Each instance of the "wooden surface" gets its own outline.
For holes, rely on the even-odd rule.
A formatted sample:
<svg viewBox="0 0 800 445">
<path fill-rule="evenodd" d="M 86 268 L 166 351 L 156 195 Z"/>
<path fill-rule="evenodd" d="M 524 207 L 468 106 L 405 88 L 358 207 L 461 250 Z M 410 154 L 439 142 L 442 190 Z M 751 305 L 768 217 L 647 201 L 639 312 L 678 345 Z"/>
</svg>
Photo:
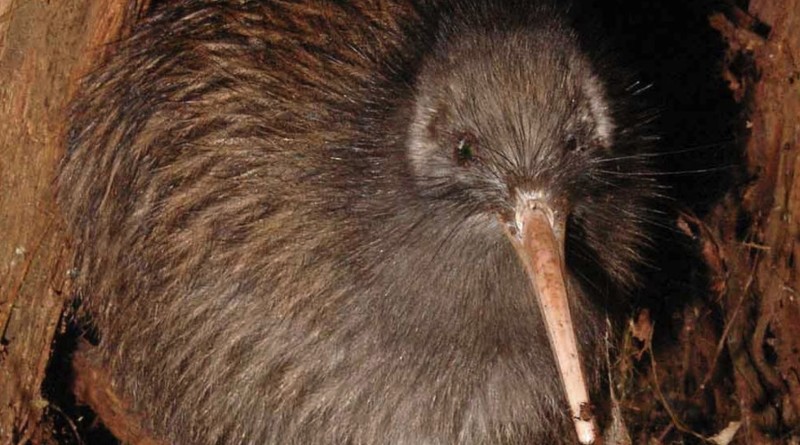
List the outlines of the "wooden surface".
<svg viewBox="0 0 800 445">
<path fill-rule="evenodd" d="M 0 444 L 25 443 L 32 435 L 48 402 L 39 395 L 53 340 L 67 295 L 67 244 L 62 232 L 62 224 L 53 203 L 52 180 L 64 147 L 65 112 L 70 95 L 78 85 L 77 80 L 103 55 L 104 43 L 118 37 L 124 20 L 137 12 L 137 3 L 123 0 L 0 0 Z"/>
<path fill-rule="evenodd" d="M 748 182 L 719 205 L 706 223 L 716 232 L 727 280 L 722 301 L 728 324 L 727 348 L 733 365 L 736 392 L 744 428 L 736 443 L 759 444 L 790 443 L 798 438 L 791 433 L 800 427 L 800 175 L 800 37 L 800 0 L 751 0 L 748 10 L 725 17 L 719 15 L 712 18 L 712 25 L 720 31 L 730 46 L 728 57 L 732 68 L 724 73 L 735 96 L 749 106 L 746 154 Z M 741 70 L 742 59 L 753 65 L 751 70 Z"/>
</svg>

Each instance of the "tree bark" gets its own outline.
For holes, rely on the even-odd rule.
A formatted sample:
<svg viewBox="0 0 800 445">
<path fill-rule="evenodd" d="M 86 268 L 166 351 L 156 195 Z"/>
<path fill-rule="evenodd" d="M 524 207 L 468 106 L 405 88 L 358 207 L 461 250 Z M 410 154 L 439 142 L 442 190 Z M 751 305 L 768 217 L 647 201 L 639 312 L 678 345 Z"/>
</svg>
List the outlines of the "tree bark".
<svg viewBox="0 0 800 445">
<path fill-rule="evenodd" d="M 0 444 L 26 443 L 35 431 L 48 402 L 41 397 L 40 390 L 53 339 L 67 298 L 67 245 L 58 211 L 54 206 L 52 184 L 57 165 L 65 149 L 66 112 L 70 97 L 79 85 L 79 79 L 102 57 L 105 44 L 119 37 L 127 20 L 146 6 L 144 1 L 108 0 L 81 0 L 59 1 L 33 0 L 0 0 L 0 297 Z"/>
<path fill-rule="evenodd" d="M 749 179 L 746 185 L 728 196 L 708 217 L 706 223 L 711 227 L 720 250 L 726 281 L 722 302 L 729 327 L 726 342 L 732 363 L 737 397 L 744 429 L 738 437 L 739 443 L 756 444 L 785 443 L 800 424 L 800 260 L 800 146 L 800 0 L 751 0 L 748 11 L 737 11 L 732 17 L 714 16 L 710 22 L 729 42 L 728 67 L 724 74 L 735 96 L 749 107 L 748 138 L 745 155 Z M 742 60 L 748 61 L 751 69 L 741 70 Z"/>
</svg>

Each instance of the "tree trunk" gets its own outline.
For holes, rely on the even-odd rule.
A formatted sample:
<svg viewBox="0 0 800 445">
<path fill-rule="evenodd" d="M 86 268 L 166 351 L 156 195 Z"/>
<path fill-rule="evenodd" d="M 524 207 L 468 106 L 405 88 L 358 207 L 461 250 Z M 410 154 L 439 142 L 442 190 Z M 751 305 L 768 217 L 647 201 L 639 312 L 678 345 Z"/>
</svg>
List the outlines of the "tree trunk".
<svg viewBox="0 0 800 445">
<path fill-rule="evenodd" d="M 38 432 L 37 425 L 48 402 L 39 395 L 53 340 L 68 296 L 66 262 L 68 255 L 60 216 L 54 205 L 52 185 L 55 171 L 65 148 L 66 108 L 79 80 L 102 55 L 104 44 L 119 36 L 126 19 L 137 13 L 144 2 L 129 2 L 125 0 L 0 0 L 0 169 L 0 444 L 25 443 Z"/>
<path fill-rule="evenodd" d="M 714 234 L 714 241 L 719 247 L 725 281 L 722 303 L 728 325 L 727 347 L 733 366 L 733 374 L 743 425 L 740 442 L 750 444 L 785 443 L 800 424 L 800 277 L 800 145 L 800 0 L 751 0 L 747 13 L 740 11 L 732 17 L 714 16 L 710 22 L 729 42 L 728 69 L 724 73 L 735 96 L 749 106 L 748 137 L 746 156 L 749 183 L 728 196 L 709 216 L 706 222 Z M 751 64 L 751 69 L 740 70 L 742 59 Z"/>
</svg>

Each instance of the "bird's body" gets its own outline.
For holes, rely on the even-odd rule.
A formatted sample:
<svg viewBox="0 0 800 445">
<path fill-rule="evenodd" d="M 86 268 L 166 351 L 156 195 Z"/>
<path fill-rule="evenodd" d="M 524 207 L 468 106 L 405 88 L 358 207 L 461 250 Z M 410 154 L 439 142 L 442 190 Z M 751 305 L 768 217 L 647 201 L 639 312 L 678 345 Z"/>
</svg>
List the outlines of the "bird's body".
<svg viewBox="0 0 800 445">
<path fill-rule="evenodd" d="M 70 151 L 59 180 L 59 199 L 78 243 L 78 286 L 101 340 L 89 358 L 108 372 L 115 388 L 151 435 L 166 444 L 494 444 L 573 443 L 573 433 L 556 365 L 526 271 L 505 231 L 519 198 L 537 193 L 560 205 L 554 213 L 566 229 L 567 286 L 589 386 L 597 390 L 603 326 L 602 302 L 636 281 L 632 271 L 645 241 L 641 209 L 653 193 L 643 166 L 632 151 L 636 133 L 617 118 L 619 110 L 561 15 L 549 7 L 520 2 L 467 1 L 436 5 L 384 0 L 354 2 L 184 1 L 166 4 L 140 26 L 103 68 L 88 80 L 73 113 Z M 595 290 L 577 267 L 595 262 L 609 285 Z"/>
</svg>

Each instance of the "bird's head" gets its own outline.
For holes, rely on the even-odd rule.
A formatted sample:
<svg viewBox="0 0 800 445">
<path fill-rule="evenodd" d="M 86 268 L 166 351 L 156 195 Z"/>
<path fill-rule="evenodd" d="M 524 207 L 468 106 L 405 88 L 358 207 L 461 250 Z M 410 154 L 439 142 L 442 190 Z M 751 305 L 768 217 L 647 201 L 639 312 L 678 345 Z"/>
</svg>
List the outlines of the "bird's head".
<svg viewBox="0 0 800 445">
<path fill-rule="evenodd" d="M 648 241 L 645 226 L 650 216 L 644 211 L 654 194 L 654 186 L 641 145 L 631 122 L 616 122 L 627 110 L 612 98 L 587 57 L 580 51 L 573 34 L 556 23 L 534 30 L 479 32 L 472 34 L 467 30 L 456 39 L 444 42 L 429 56 L 417 79 L 412 122 L 408 131 L 406 152 L 419 195 L 437 205 L 449 206 L 453 211 L 484 222 L 479 228 L 497 231 L 497 221 L 511 233 L 520 232 L 519 215 L 524 208 L 534 206 L 546 213 L 560 242 L 569 246 L 565 254 L 571 262 L 597 265 L 614 285 L 627 290 L 636 283 L 636 266 Z"/>
<path fill-rule="evenodd" d="M 646 240 L 642 209 L 653 191 L 642 158 L 628 152 L 627 129 L 616 122 L 617 109 L 589 60 L 582 54 L 574 36 L 557 22 L 530 29 L 473 32 L 466 26 L 438 45 L 425 62 L 417 79 L 412 121 L 408 132 L 406 152 L 419 195 L 428 202 L 477 221 L 469 230 L 503 232 L 515 249 L 537 295 L 574 417 L 579 417 L 588 398 L 569 315 L 567 273 L 580 277 L 579 263 L 594 263 L 615 284 L 624 289 L 636 281 L 635 267 Z M 575 420 L 580 439 L 587 444 L 594 440 L 592 420 Z"/>
</svg>

